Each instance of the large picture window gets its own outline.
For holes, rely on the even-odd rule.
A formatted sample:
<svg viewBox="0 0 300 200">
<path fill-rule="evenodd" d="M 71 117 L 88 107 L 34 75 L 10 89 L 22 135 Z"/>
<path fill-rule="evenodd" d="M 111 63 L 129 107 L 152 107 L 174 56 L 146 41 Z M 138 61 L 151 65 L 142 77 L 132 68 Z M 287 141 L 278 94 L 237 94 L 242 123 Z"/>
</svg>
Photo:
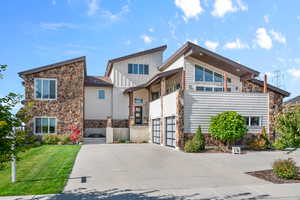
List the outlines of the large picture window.
<svg viewBox="0 0 300 200">
<path fill-rule="evenodd" d="M 34 126 L 35 134 L 47 134 L 56 133 L 56 118 L 50 117 L 36 117 L 34 122 L 35 128 Z"/>
<path fill-rule="evenodd" d="M 202 67 L 198 65 L 195 65 L 195 81 L 213 82 L 220 83 L 220 82 L 224 82 L 224 76 L 216 72 L 214 72 L 208 69 Z M 227 82 L 230 83 L 231 83 L 231 78 L 227 78 Z"/>
<path fill-rule="evenodd" d="M 57 95 L 56 86 L 56 79 L 44 79 L 37 78 L 39 79 L 35 79 L 35 99 L 42 99 L 47 100 L 56 99 Z"/>
<path fill-rule="evenodd" d="M 128 74 L 143 74 L 148 75 L 149 73 L 149 65 L 145 64 L 130 64 L 132 63 L 128 64 Z"/>
</svg>

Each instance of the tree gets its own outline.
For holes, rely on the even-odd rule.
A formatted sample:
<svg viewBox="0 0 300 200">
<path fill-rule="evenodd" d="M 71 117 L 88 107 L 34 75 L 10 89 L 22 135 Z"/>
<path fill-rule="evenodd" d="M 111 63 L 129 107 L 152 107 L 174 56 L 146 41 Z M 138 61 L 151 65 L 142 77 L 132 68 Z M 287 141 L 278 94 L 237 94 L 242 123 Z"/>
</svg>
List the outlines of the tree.
<svg viewBox="0 0 300 200">
<path fill-rule="evenodd" d="M 210 134 L 216 139 L 227 145 L 227 149 L 228 148 L 230 143 L 242 138 L 247 132 L 247 128 L 246 126 L 244 117 L 237 113 L 233 111 L 226 111 L 224 112 L 219 114 L 211 118 L 211 120 L 209 130 Z"/>
<path fill-rule="evenodd" d="M 184 147 L 185 152 L 200 152 L 204 150 L 205 150 L 205 139 L 204 135 L 203 135 L 201 130 L 201 126 L 199 126 L 195 134 L 191 140 L 187 141 L 187 142 Z"/>
<path fill-rule="evenodd" d="M 288 147 L 299 148 L 300 146 L 300 105 L 292 105 L 284 108 L 276 117 L 276 121 L 275 126 L 276 130 L 280 133 L 278 138 L 276 138 L 274 145 L 277 149 L 283 149 Z"/>
</svg>

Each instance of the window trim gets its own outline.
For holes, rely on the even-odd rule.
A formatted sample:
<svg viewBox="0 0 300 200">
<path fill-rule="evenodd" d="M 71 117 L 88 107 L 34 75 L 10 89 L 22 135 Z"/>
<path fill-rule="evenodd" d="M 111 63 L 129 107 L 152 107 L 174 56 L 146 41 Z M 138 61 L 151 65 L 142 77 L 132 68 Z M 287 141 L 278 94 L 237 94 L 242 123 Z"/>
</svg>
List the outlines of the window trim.
<svg viewBox="0 0 300 200">
<path fill-rule="evenodd" d="M 96 99 L 101 100 L 105 100 L 106 99 L 105 90 L 106 89 L 98 89 L 97 92 L 98 90 L 97 95 L 98 98 Z M 102 91 L 104 92 L 104 98 L 100 98 L 100 96 L 99 92 Z"/>
<path fill-rule="evenodd" d="M 251 128 L 257 128 L 262 127 L 262 124 L 263 116 L 251 115 L 247 116 L 242 116 L 246 118 L 247 117 L 249 121 L 249 123 L 245 125 L 248 127 Z M 252 126 L 251 123 L 251 117 L 258 117 L 259 119 L 259 125 L 257 126 Z"/>
<path fill-rule="evenodd" d="M 57 117 L 45 116 L 36 116 L 34 117 L 33 118 L 33 125 L 34 135 L 38 135 L 53 134 L 57 134 L 57 127 L 58 121 Z M 49 124 L 49 120 L 50 118 L 54 118 L 55 120 L 55 132 L 53 133 L 49 133 L 49 131 L 50 125 L 48 128 L 48 133 L 41 133 L 43 132 L 39 133 L 36 133 L 36 118 L 42 118 L 40 119 L 47 118 L 48 118 L 48 126 Z"/>
<path fill-rule="evenodd" d="M 57 100 L 58 92 L 57 87 L 58 89 L 57 84 L 57 78 L 34 78 L 34 100 L 43 100 L 41 101 Z M 48 81 L 54 80 L 55 82 L 55 98 L 43 98 L 43 80 L 50 80 Z M 42 85 L 41 90 L 42 90 L 41 94 L 41 98 L 37 98 L 36 95 L 36 82 L 37 80 L 41 80 L 42 81 Z"/>
</svg>

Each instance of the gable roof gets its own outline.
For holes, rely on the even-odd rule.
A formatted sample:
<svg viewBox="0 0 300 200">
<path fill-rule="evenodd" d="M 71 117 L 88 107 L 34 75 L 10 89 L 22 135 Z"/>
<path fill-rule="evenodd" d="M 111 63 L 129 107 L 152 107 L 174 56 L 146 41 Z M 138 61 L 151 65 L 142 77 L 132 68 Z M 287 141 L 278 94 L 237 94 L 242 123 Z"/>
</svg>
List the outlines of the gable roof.
<svg viewBox="0 0 300 200">
<path fill-rule="evenodd" d="M 268 84 L 267 86 L 269 87 L 267 88 L 277 93 L 281 94 L 285 97 L 287 97 L 291 94 L 290 93 L 286 91 L 272 85 Z M 262 87 L 264 86 L 264 82 L 260 80 L 256 79 L 251 79 L 253 80 L 249 80 L 249 81 Z"/>
<path fill-rule="evenodd" d="M 24 71 L 18 73 L 21 78 L 24 74 L 25 75 L 31 74 L 43 71 L 48 70 L 55 68 L 60 67 L 64 65 L 69 64 L 80 61 L 83 61 L 84 63 L 84 70 L 86 74 L 86 65 L 85 56 L 81 56 L 83 57 L 80 57 L 63 61 L 52 64 L 39 67 Z"/>
<path fill-rule="evenodd" d="M 132 58 L 149 54 L 161 51 L 164 51 L 167 47 L 167 45 L 162 45 L 164 46 L 161 46 L 154 48 L 143 51 L 138 52 L 124 56 L 112 59 L 108 61 L 106 69 L 105 76 L 109 76 L 110 73 L 112 69 L 114 63 L 126 60 Z"/>
<path fill-rule="evenodd" d="M 111 79 L 109 77 L 101 76 L 86 76 L 85 79 L 84 84 L 85 86 L 96 87 L 113 87 L 113 85 Z"/>
<path fill-rule="evenodd" d="M 296 104 L 300 103 L 300 95 L 298 96 L 297 96 L 288 100 L 283 103 L 285 104 Z"/>
<path fill-rule="evenodd" d="M 259 75 L 259 72 L 236 62 L 206 49 L 199 46 L 195 44 L 190 42 L 186 42 L 185 44 L 166 60 L 159 68 L 159 70 L 163 71 L 164 70 L 173 63 L 180 57 L 183 56 L 187 57 L 190 56 L 203 61 L 216 67 L 229 72 L 240 77 L 245 77 L 250 75 L 251 79 Z"/>
</svg>

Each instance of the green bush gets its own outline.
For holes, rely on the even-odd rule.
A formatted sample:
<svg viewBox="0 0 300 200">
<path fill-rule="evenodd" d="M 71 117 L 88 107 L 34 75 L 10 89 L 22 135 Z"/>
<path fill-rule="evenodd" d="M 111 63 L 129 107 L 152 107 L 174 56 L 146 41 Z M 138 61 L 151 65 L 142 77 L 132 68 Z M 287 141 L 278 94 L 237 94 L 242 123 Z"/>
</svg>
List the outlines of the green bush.
<svg viewBox="0 0 300 200">
<path fill-rule="evenodd" d="M 126 143 L 126 140 L 124 139 L 120 139 L 119 138 L 118 143 Z"/>
<path fill-rule="evenodd" d="M 55 134 L 46 134 L 42 136 L 42 143 L 44 144 L 53 145 L 58 143 L 59 141 L 59 136 Z"/>
<path fill-rule="evenodd" d="M 276 117 L 276 121 L 275 125 L 276 129 L 280 134 L 279 135 L 276 139 L 274 145 L 275 149 L 284 149 L 288 147 L 300 148 L 300 105 L 294 105 L 292 106 L 288 106 L 283 109 Z"/>
<path fill-rule="evenodd" d="M 269 139 L 268 138 L 265 127 L 263 127 L 261 132 L 262 133 L 257 136 L 258 137 L 253 138 L 248 141 L 247 140 L 247 145 L 251 148 L 257 150 L 263 150 L 271 148 L 271 143 Z"/>
<path fill-rule="evenodd" d="M 211 118 L 210 124 L 209 131 L 213 138 L 214 138 L 222 142 L 228 146 L 229 146 L 230 143 L 242 138 L 247 132 L 247 128 L 245 124 L 245 120 L 244 117 L 237 113 L 233 111 L 226 111 L 224 112 L 219 114 Z"/>
<path fill-rule="evenodd" d="M 188 141 L 187 142 L 184 147 L 185 152 L 199 152 L 204 150 L 205 148 L 205 138 L 203 134 L 202 135 L 201 127 L 199 126 L 194 136 L 193 135 L 193 139 Z"/>
<path fill-rule="evenodd" d="M 291 158 L 290 158 L 286 160 L 282 160 L 280 159 L 278 160 L 273 163 L 273 172 L 277 177 L 285 179 L 296 179 L 298 176 L 298 170 L 295 161 Z"/>
<path fill-rule="evenodd" d="M 64 144 L 68 144 L 72 142 L 71 141 L 70 136 L 64 135 L 60 136 L 59 137 L 59 142 L 64 145 Z"/>
</svg>

